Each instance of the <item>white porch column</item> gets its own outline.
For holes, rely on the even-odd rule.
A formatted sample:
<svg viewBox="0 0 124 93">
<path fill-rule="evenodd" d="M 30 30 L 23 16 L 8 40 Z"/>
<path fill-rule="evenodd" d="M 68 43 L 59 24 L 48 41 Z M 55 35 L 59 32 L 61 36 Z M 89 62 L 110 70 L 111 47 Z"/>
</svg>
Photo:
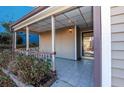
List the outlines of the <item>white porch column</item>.
<svg viewBox="0 0 124 93">
<path fill-rule="evenodd" d="M 54 16 L 51 16 L 52 29 L 52 70 L 55 71 L 55 21 Z"/>
<path fill-rule="evenodd" d="M 14 33 L 14 50 L 15 52 L 16 48 L 17 37 L 16 30 Z"/>
<path fill-rule="evenodd" d="M 39 50 L 40 52 L 41 41 L 41 37 L 39 33 Z"/>
<path fill-rule="evenodd" d="M 75 37 L 74 39 L 75 45 L 75 60 L 77 60 L 77 26 L 75 24 L 74 29 L 75 35 L 74 33 Z"/>
<path fill-rule="evenodd" d="M 29 27 L 27 25 L 26 30 L 26 51 L 30 50 L 29 49 Z"/>
</svg>

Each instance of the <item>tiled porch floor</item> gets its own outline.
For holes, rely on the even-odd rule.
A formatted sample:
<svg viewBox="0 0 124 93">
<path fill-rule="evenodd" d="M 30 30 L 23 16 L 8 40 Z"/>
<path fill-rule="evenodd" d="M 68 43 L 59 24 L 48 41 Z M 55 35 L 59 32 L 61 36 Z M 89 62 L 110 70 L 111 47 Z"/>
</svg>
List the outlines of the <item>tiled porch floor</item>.
<svg viewBox="0 0 124 93">
<path fill-rule="evenodd" d="M 51 87 L 92 87 L 93 85 L 93 60 L 88 60 L 76 61 L 68 60 L 64 59 L 56 58 L 56 64 L 57 78 L 58 78 L 55 82 Z"/>
</svg>

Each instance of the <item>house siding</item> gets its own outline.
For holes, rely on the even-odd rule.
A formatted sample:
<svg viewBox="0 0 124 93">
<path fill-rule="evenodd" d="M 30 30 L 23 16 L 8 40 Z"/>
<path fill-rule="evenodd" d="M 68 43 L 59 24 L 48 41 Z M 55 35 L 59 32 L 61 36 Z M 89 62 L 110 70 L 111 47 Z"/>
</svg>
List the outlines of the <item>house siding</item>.
<svg viewBox="0 0 124 93">
<path fill-rule="evenodd" d="M 116 7 L 111 7 L 111 30 L 112 38 L 111 36 L 112 40 L 112 86 L 118 86 L 116 87 L 124 86 L 124 8 L 123 6 L 120 6 Z"/>
<path fill-rule="evenodd" d="M 65 58 L 75 60 L 75 39 L 74 41 L 75 37 L 74 29 L 73 27 L 72 32 L 69 32 L 68 28 L 61 28 L 63 29 L 56 30 L 55 40 L 55 44 L 56 56 L 57 57 Z M 51 31 L 48 31 L 40 33 L 40 38 L 41 36 L 40 41 L 40 51 L 42 51 L 51 52 L 52 48 L 51 50 Z"/>
</svg>

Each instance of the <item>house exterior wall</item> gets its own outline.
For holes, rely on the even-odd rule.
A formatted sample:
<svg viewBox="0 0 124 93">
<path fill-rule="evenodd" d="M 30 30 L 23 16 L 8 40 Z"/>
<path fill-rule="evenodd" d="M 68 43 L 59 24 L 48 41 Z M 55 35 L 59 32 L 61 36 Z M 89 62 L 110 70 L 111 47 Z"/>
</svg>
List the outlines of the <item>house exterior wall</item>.
<svg viewBox="0 0 124 93">
<path fill-rule="evenodd" d="M 70 33 L 68 28 L 61 28 L 63 29 L 56 30 L 55 41 L 55 45 L 56 43 L 55 47 L 56 53 L 56 57 L 58 57 L 70 59 L 74 60 L 75 58 L 75 42 L 74 38 L 75 40 L 75 35 L 74 31 L 75 31 L 73 27 L 72 32 L 71 31 Z M 51 31 L 46 31 L 48 32 L 41 32 L 40 35 L 40 51 L 44 51 L 51 52 Z"/>
<path fill-rule="evenodd" d="M 75 60 L 75 35 L 74 31 L 75 31 L 73 27 L 72 32 L 71 31 L 70 33 L 68 28 L 62 28 L 57 30 L 56 31 L 55 39 L 56 47 L 55 45 L 56 53 L 57 53 L 56 56 L 57 57 L 65 58 Z M 39 45 L 40 51 L 51 52 L 52 48 L 51 50 L 51 31 L 47 31 L 45 32 L 41 32 L 39 38 L 40 38 L 39 41 L 40 42 Z M 76 38 L 77 36 L 77 42 L 76 40 L 77 44 L 77 54 L 76 52 L 77 56 L 77 59 L 80 59 L 81 57 L 81 32 L 85 31 L 92 30 L 92 27 L 87 27 L 89 28 L 77 28 L 77 34 Z"/>
<path fill-rule="evenodd" d="M 124 86 L 124 7 L 122 6 L 118 6 L 120 7 L 111 7 L 111 30 L 112 38 L 111 36 L 112 40 L 112 86 Z"/>
</svg>

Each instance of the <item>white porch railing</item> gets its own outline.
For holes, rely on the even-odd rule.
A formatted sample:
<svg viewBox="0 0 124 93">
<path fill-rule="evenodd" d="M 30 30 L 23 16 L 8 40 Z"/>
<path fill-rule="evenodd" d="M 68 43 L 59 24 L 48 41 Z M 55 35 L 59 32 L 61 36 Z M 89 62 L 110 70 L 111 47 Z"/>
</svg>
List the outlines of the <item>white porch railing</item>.
<svg viewBox="0 0 124 93">
<path fill-rule="evenodd" d="M 52 55 L 54 55 L 54 53 L 48 52 L 42 52 L 36 51 L 33 49 L 28 50 L 28 51 L 25 49 L 16 49 L 15 52 L 17 55 L 21 55 L 19 54 L 24 55 L 33 56 L 39 59 L 46 60 L 52 60 Z"/>
</svg>

